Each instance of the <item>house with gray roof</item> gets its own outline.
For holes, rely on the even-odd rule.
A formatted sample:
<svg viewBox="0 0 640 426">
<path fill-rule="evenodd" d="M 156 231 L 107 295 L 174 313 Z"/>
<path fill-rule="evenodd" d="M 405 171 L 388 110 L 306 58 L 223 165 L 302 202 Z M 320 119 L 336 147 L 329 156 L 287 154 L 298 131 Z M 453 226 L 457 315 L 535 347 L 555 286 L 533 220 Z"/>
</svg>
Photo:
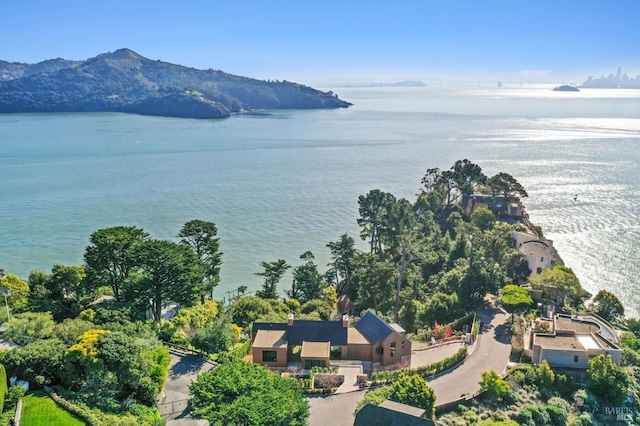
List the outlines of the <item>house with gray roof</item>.
<svg viewBox="0 0 640 426">
<path fill-rule="evenodd" d="M 297 320 L 291 313 L 286 323 L 257 322 L 252 325 L 252 353 L 254 362 L 270 367 L 285 367 L 290 363 L 302 363 L 303 368 L 309 369 L 315 366 L 327 367 L 333 364 L 339 364 L 341 360 L 370 362 L 375 369 L 395 366 L 405 366 L 409 363 L 411 354 L 411 343 L 405 336 L 404 331 L 398 324 L 389 324 L 371 312 L 366 312 L 354 326 L 350 326 L 348 316 L 344 315 L 341 320 L 333 321 Z"/>
<path fill-rule="evenodd" d="M 378 405 L 370 404 L 365 405 L 357 412 L 355 417 L 354 426 L 385 426 L 392 425 L 415 426 L 434 426 L 439 424 L 425 417 L 425 410 L 420 408 L 387 400 Z"/>
</svg>

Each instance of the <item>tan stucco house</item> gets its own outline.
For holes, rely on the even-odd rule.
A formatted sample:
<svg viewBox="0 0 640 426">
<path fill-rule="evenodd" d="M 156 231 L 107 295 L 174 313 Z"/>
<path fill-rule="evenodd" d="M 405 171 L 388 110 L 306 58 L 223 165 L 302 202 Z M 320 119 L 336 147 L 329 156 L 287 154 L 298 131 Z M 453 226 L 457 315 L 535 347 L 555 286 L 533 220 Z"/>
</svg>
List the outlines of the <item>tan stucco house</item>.
<svg viewBox="0 0 640 426">
<path fill-rule="evenodd" d="M 603 337 L 603 333 L 614 340 L 616 336 L 592 318 L 576 318 L 559 314 L 554 316 L 552 323 L 552 329 L 550 333 L 532 333 L 531 357 L 533 364 L 539 364 L 545 359 L 551 367 L 587 369 L 589 360 L 599 355 L 610 355 L 614 363 L 619 364 L 622 356 L 622 350 L 613 342 Z"/>
<path fill-rule="evenodd" d="M 367 312 L 354 326 L 350 326 L 348 316 L 343 316 L 342 320 L 333 321 L 296 320 L 291 313 L 286 323 L 255 322 L 252 329 L 252 353 L 254 362 L 270 367 L 286 367 L 290 362 L 302 363 L 302 367 L 306 369 L 316 366 L 327 367 L 332 364 L 339 364 L 341 360 L 371 362 L 375 367 L 383 368 L 395 365 L 405 365 L 409 362 L 411 354 L 411 342 L 405 337 L 403 329 L 396 324 L 389 324 L 371 312 Z"/>
</svg>

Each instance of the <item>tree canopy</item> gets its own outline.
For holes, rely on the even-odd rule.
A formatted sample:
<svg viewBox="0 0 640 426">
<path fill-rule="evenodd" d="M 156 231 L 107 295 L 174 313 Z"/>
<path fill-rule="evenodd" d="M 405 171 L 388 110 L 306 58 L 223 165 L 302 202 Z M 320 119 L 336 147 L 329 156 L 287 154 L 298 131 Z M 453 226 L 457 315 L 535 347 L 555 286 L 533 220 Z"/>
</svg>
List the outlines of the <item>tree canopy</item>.
<svg viewBox="0 0 640 426">
<path fill-rule="evenodd" d="M 213 424 L 232 424 L 252 426 L 263 426 L 280 425 L 305 426 L 309 414 L 309 404 L 305 401 L 295 379 L 284 378 L 271 372 L 265 368 L 256 364 L 238 361 L 223 364 L 199 376 L 197 381 L 189 386 L 192 397 L 191 403 L 195 410 L 195 414 L 207 419 Z"/>
<path fill-rule="evenodd" d="M 604 289 L 599 291 L 593 299 L 589 307 L 595 313 L 606 320 L 613 321 L 618 319 L 624 316 L 624 307 L 618 298 L 612 293 Z"/>
<path fill-rule="evenodd" d="M 501 299 L 503 306 L 507 311 L 512 313 L 517 312 L 521 312 L 533 305 L 533 300 L 530 295 L 529 291 L 525 288 L 518 285 L 507 285 L 503 287 Z"/>
</svg>

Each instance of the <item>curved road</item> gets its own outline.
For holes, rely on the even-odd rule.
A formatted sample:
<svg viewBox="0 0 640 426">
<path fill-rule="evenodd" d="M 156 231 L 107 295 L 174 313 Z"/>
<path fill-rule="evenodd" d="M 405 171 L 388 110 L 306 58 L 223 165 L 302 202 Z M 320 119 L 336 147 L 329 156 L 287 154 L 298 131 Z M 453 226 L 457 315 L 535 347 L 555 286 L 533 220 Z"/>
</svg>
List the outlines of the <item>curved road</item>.
<svg viewBox="0 0 640 426">
<path fill-rule="evenodd" d="M 509 327 L 506 323 L 510 315 L 500 308 L 494 305 L 490 305 L 478 311 L 478 313 L 484 325 L 476 343 L 477 347 L 472 355 L 461 365 L 457 368 L 432 380 L 427 380 L 429 386 L 434 389 L 436 396 L 436 407 L 456 400 L 465 394 L 472 394 L 480 389 L 481 372 L 493 370 L 500 374 L 504 372 L 508 364 L 511 348 L 510 342 L 511 338 Z"/>
</svg>

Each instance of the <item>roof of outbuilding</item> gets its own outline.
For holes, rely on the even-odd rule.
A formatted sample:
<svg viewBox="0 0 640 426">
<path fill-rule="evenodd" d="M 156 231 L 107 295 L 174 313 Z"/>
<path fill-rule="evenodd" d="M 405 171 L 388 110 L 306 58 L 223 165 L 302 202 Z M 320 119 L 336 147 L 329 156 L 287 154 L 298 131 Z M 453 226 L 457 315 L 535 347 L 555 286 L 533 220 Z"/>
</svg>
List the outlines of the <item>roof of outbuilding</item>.
<svg viewBox="0 0 640 426">
<path fill-rule="evenodd" d="M 372 312 L 367 311 L 363 317 L 356 323 L 354 327 L 368 340 L 370 344 L 374 344 L 381 340 L 386 339 L 390 334 L 394 332 L 393 328 L 387 323 Z"/>
<path fill-rule="evenodd" d="M 355 419 L 354 426 L 385 426 L 392 425 L 415 426 L 421 426 L 438 425 L 438 423 L 428 419 L 423 418 L 397 410 L 397 406 L 392 408 L 370 404 L 365 404 L 357 413 Z M 397 405 L 407 407 L 405 404 L 397 404 Z"/>
</svg>

